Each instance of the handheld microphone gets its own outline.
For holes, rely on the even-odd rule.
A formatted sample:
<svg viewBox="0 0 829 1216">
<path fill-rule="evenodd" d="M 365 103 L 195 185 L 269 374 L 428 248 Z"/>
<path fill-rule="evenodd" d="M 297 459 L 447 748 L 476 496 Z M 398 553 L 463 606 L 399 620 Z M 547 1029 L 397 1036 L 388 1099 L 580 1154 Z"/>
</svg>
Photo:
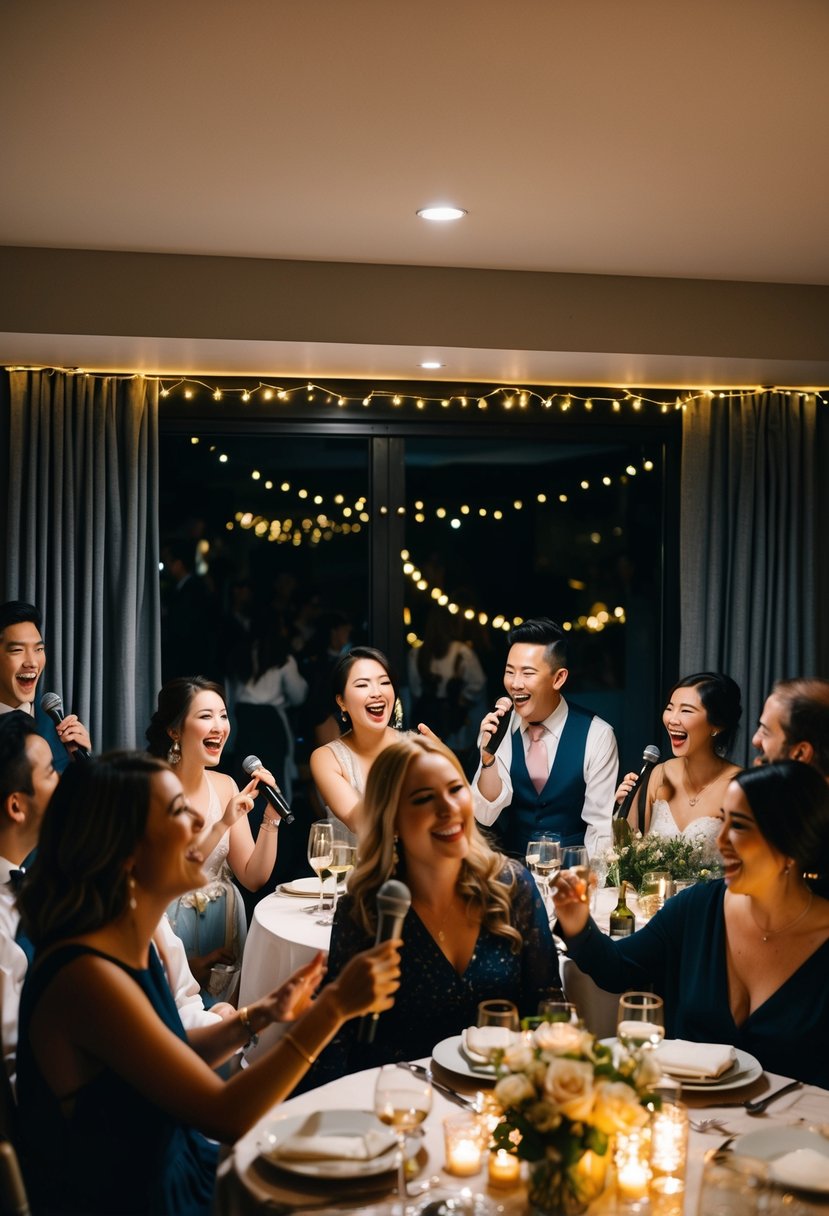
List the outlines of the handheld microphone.
<svg viewBox="0 0 829 1216">
<path fill-rule="evenodd" d="M 379 888 L 376 898 L 378 917 L 375 945 L 401 936 L 403 923 L 411 905 L 411 894 L 409 888 L 398 880 L 388 880 Z M 376 1025 L 380 1015 L 376 1012 L 362 1016 L 358 1038 L 361 1043 L 370 1043 L 374 1041 Z"/>
<path fill-rule="evenodd" d="M 660 759 L 660 751 L 656 745 L 648 745 L 645 749 L 643 755 L 643 766 L 632 788 L 614 812 L 613 818 L 626 818 L 636 795 L 642 785 L 648 778 L 651 772 Z"/>
<path fill-rule="evenodd" d="M 505 696 L 496 700 L 495 709 L 502 708 L 504 712 L 495 731 L 483 746 L 483 750 L 492 757 L 496 752 L 508 729 L 512 718 L 513 703 L 509 697 Z"/>
<path fill-rule="evenodd" d="M 263 792 L 266 798 L 281 819 L 287 824 L 294 822 L 294 816 L 286 800 L 277 787 L 271 786 L 260 780 L 258 788 Z M 249 755 L 242 761 L 242 767 L 247 776 L 252 777 L 256 769 L 264 767 L 260 759 L 254 755 Z"/>
<path fill-rule="evenodd" d="M 59 725 L 65 717 L 61 697 L 53 692 L 45 692 L 41 698 L 41 708 L 48 715 L 55 725 Z M 73 759 L 90 760 L 91 756 L 89 751 L 83 746 L 76 744 L 71 749 L 67 747 L 67 751 Z"/>
</svg>

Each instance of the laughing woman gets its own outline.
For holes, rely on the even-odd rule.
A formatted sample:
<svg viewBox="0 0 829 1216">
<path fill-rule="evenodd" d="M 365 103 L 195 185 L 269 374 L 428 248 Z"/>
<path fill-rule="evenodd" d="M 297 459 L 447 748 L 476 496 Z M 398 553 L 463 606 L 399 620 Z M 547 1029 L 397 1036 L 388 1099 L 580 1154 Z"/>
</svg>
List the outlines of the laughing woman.
<svg viewBox="0 0 829 1216">
<path fill-rule="evenodd" d="M 167 910 L 171 924 L 185 945 L 191 969 L 200 985 L 206 1004 L 234 999 L 237 988 L 246 933 L 245 909 L 240 895 L 232 880 L 234 876 L 250 891 L 258 891 L 269 878 L 276 860 L 278 819 L 266 811 L 255 843 L 246 817 L 254 802 L 258 778 L 275 785 L 272 775 L 264 769 L 257 770 L 256 776 L 241 792 L 230 776 L 214 771 L 231 731 L 222 687 L 200 676 L 171 679 L 160 691 L 157 708 L 146 734 L 151 755 L 169 760 L 181 782 L 188 804 L 199 814 L 206 828 L 202 847 L 207 884 L 183 895 Z"/>
<path fill-rule="evenodd" d="M 641 930 L 626 938 L 611 940 L 590 920 L 577 878 L 563 871 L 554 896 L 559 928 L 577 965 L 608 992 L 652 986 L 664 998 L 667 1036 L 700 1042 L 729 1043 L 756 1056 L 763 1068 L 829 1089 L 829 987 L 825 981 L 829 964 L 829 789 L 820 774 L 805 762 L 787 761 L 741 772 L 724 791 L 717 844 L 723 859 L 724 879 L 695 886 L 675 896 Z"/>
</svg>

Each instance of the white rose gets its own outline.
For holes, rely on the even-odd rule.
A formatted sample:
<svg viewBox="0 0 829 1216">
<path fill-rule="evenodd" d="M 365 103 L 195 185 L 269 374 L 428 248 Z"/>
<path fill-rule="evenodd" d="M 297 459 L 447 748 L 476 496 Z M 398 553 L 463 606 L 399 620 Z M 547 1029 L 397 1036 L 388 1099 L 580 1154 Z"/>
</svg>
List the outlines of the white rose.
<svg viewBox="0 0 829 1216">
<path fill-rule="evenodd" d="M 506 1075 L 497 1082 L 494 1092 L 496 1098 L 505 1109 L 516 1106 L 529 1099 L 536 1097 L 536 1092 L 534 1087 L 527 1077 L 521 1073 Z"/>
<path fill-rule="evenodd" d="M 525 1071 L 533 1064 L 534 1056 L 531 1045 L 522 1039 L 505 1049 L 503 1063 L 512 1072 Z"/>
<path fill-rule="evenodd" d="M 590 1121 L 598 1130 L 610 1135 L 619 1132 L 628 1132 L 645 1124 L 648 1120 L 648 1112 L 640 1105 L 635 1091 L 628 1085 L 622 1082 L 600 1082 L 596 1089 L 594 1109 Z"/>
<path fill-rule="evenodd" d="M 567 1054 L 588 1054 L 592 1048 L 593 1036 L 581 1027 L 567 1022 L 544 1022 L 535 1029 L 534 1036 L 536 1046 L 542 1050 L 556 1055 Z"/>
<path fill-rule="evenodd" d="M 562 1114 L 572 1120 L 588 1120 L 592 1109 L 594 1100 L 594 1074 L 592 1064 L 565 1058 L 556 1058 L 549 1064 L 545 1080 L 545 1089 L 547 1094 L 558 1106 Z"/>
</svg>

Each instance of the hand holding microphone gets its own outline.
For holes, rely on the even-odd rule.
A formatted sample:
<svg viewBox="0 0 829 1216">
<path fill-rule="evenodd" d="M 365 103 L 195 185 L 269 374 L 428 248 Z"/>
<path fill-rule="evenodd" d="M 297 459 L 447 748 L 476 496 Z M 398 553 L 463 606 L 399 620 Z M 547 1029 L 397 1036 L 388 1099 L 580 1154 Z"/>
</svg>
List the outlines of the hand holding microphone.
<svg viewBox="0 0 829 1216">
<path fill-rule="evenodd" d="M 494 709 L 481 722 L 481 733 L 484 737 L 481 744 L 482 750 L 488 756 L 494 758 L 495 754 L 509 727 L 512 717 L 513 702 L 508 696 L 498 698 Z M 490 763 L 483 766 L 490 767 Z"/>
<path fill-rule="evenodd" d="M 259 777 L 259 788 L 277 814 L 287 824 L 294 822 L 294 816 L 287 802 L 275 782 L 271 784 Z M 249 755 L 242 761 L 242 768 L 248 777 L 253 777 L 259 770 L 263 770 L 264 766 L 258 757 L 254 755 Z"/>
<path fill-rule="evenodd" d="M 620 785 L 617 794 L 624 792 L 624 797 L 614 810 L 613 818 L 626 818 L 630 810 L 636 795 L 643 783 L 647 781 L 653 769 L 660 759 L 660 753 L 657 745 L 649 745 L 644 749 L 643 760 L 643 765 L 638 775 L 628 773 Z"/>
<path fill-rule="evenodd" d="M 378 918 L 375 947 L 401 938 L 403 923 L 411 905 L 411 893 L 405 884 L 397 880 L 388 880 L 380 887 L 376 898 Z M 374 1040 L 379 1011 L 363 1016 L 359 1031 L 359 1042 L 371 1044 Z M 368 952 L 368 958 L 372 952 Z"/>
<path fill-rule="evenodd" d="M 55 724 L 59 738 L 73 759 L 78 760 L 89 760 L 91 756 L 91 744 L 88 732 L 76 715 L 64 715 L 61 697 L 53 692 L 45 692 L 41 698 L 41 708 Z"/>
</svg>

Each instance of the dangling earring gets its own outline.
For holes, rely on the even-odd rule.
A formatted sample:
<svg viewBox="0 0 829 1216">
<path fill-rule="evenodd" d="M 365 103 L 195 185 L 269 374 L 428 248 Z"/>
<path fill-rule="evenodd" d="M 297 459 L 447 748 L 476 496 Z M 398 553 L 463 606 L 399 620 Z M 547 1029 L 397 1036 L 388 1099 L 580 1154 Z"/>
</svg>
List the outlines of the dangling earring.
<svg viewBox="0 0 829 1216">
<path fill-rule="evenodd" d="M 397 846 L 399 841 L 399 836 L 395 833 L 393 840 L 392 864 L 393 870 L 396 872 L 399 866 L 400 859 Z"/>
<path fill-rule="evenodd" d="M 403 708 L 401 700 L 398 696 L 394 705 L 392 723 L 394 729 L 400 731 L 403 725 Z"/>
<path fill-rule="evenodd" d="M 340 707 L 338 713 L 338 718 L 340 723 L 343 727 L 347 727 L 350 721 L 349 716 L 347 712 L 344 708 Z"/>
<path fill-rule="evenodd" d="M 167 756 L 167 761 L 169 765 L 175 767 L 181 762 L 181 749 L 179 739 L 174 739 L 171 746 L 168 751 Z"/>
<path fill-rule="evenodd" d="M 127 877 L 128 889 L 129 893 L 128 902 L 130 910 L 134 912 L 137 909 L 136 884 L 134 876 L 131 872 Z"/>
</svg>

